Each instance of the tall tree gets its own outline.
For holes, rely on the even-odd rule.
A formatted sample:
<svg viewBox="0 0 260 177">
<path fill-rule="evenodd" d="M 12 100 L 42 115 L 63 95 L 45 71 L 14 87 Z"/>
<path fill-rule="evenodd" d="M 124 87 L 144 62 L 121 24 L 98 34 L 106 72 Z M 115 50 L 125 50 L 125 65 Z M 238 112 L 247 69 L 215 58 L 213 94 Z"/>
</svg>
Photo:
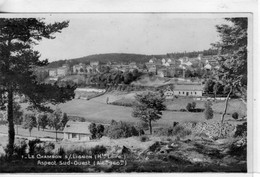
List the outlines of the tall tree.
<svg viewBox="0 0 260 177">
<path fill-rule="evenodd" d="M 29 130 L 30 135 L 31 137 L 31 132 L 33 128 L 37 126 L 36 117 L 32 114 L 25 114 L 24 121 L 24 128 L 28 128 Z"/>
<path fill-rule="evenodd" d="M 139 118 L 143 121 L 149 125 L 150 134 L 152 134 L 152 121 L 155 121 L 161 118 L 162 114 L 162 111 L 165 110 L 166 106 L 164 105 L 165 97 L 161 94 L 158 92 L 144 92 L 146 93 L 138 94 L 135 97 L 137 103 L 133 108 L 132 116 L 135 117 Z"/>
<path fill-rule="evenodd" d="M 44 131 L 44 130 L 48 124 L 48 118 L 47 114 L 43 113 L 39 113 L 41 114 L 37 114 L 36 119 L 37 117 L 38 131 L 40 127 L 41 127 L 43 131 Z"/>
<path fill-rule="evenodd" d="M 63 116 L 61 122 L 63 129 L 67 123 L 69 120 L 69 119 L 66 113 L 63 113 Z"/>
<path fill-rule="evenodd" d="M 54 115 L 53 124 L 55 130 L 56 136 L 56 142 L 57 140 L 57 132 L 62 126 L 62 113 L 61 109 L 57 108 L 56 108 L 55 112 L 52 114 Z"/>
<path fill-rule="evenodd" d="M 226 99 L 225 106 L 223 113 L 221 117 L 221 123 L 223 123 L 224 119 L 227 109 L 229 99 L 232 92 L 237 92 L 241 93 L 242 97 L 246 100 L 247 82 L 247 38 L 248 18 L 225 18 L 231 24 L 223 24 L 217 26 L 217 30 L 220 35 L 220 41 L 213 45 L 219 49 L 219 60 L 220 68 L 217 73 L 219 79 L 223 82 L 225 86 L 230 88 Z"/>
<path fill-rule="evenodd" d="M 30 104 L 29 108 L 52 111 L 46 104 L 49 103 L 55 104 L 67 101 L 74 97 L 74 91 L 75 87 L 68 86 L 66 87 L 60 87 L 56 84 L 51 84 L 39 83 L 35 74 L 34 71 L 37 67 L 46 66 L 48 63 L 47 59 L 42 61 L 39 59 L 40 55 L 33 47 L 44 38 L 50 39 L 54 39 L 54 33 L 60 33 L 62 29 L 68 27 L 69 21 L 57 22 L 48 25 L 43 19 L 27 18 L 0 18 L 0 59 L 0 104 L 2 108 L 8 108 L 8 144 L 7 148 L 9 149 L 7 156 L 11 159 L 14 148 L 14 140 L 15 136 L 13 114 L 13 98 L 15 94 L 25 95 L 27 97 Z"/>
<path fill-rule="evenodd" d="M 16 126 L 16 134 L 18 134 L 18 125 L 21 125 L 23 120 L 23 111 L 21 110 L 21 106 L 16 102 L 14 102 L 13 107 L 13 113 L 14 123 Z"/>
</svg>

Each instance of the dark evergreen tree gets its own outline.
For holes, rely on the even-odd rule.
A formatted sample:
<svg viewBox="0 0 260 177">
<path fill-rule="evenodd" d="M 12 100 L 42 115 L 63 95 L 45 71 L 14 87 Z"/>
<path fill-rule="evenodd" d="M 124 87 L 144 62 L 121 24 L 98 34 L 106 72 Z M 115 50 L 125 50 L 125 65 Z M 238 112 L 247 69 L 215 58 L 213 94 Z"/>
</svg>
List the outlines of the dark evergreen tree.
<svg viewBox="0 0 260 177">
<path fill-rule="evenodd" d="M 35 108 L 40 110 L 51 111 L 51 109 L 45 105 L 49 103 L 55 104 L 62 103 L 73 98 L 74 96 L 74 91 L 75 87 L 68 86 L 64 87 L 60 87 L 56 84 L 46 84 L 37 82 L 37 77 L 34 73 L 34 71 L 37 67 L 46 66 L 49 62 L 46 60 L 39 60 L 40 55 L 38 51 L 34 50 L 33 46 L 35 45 L 44 38 L 50 39 L 54 39 L 54 33 L 60 33 L 62 29 L 68 27 L 69 21 L 58 22 L 51 24 L 46 24 L 45 19 L 25 18 L 0 18 L 0 59 L 1 57 L 0 66 L 0 100 L 2 108 L 6 108 L 6 103 L 8 110 L 8 138 L 9 136 L 8 145 L 8 156 L 10 160 L 13 154 L 15 134 L 14 130 L 13 107 L 13 100 L 14 94 L 19 94 L 24 95 L 27 97 L 30 104 L 29 108 Z"/>
</svg>

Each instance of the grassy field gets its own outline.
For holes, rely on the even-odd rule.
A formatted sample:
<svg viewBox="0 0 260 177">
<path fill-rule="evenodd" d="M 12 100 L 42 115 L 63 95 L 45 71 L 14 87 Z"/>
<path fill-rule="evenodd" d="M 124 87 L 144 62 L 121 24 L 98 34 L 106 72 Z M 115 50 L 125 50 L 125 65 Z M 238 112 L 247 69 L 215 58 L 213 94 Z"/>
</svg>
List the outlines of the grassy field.
<svg viewBox="0 0 260 177">
<path fill-rule="evenodd" d="M 167 110 L 171 110 L 178 111 L 181 109 L 186 109 L 187 104 L 192 102 L 196 102 L 196 108 L 204 109 L 204 105 L 205 101 L 193 100 L 193 98 L 188 98 L 180 97 L 172 100 L 166 100 L 165 104 L 167 105 Z M 237 99 L 232 99 L 228 101 L 227 113 L 230 114 L 237 112 L 239 115 L 239 117 L 245 117 L 247 114 L 247 108 L 246 106 L 241 100 Z M 124 103 L 128 104 L 133 102 L 134 100 L 134 93 L 129 93 L 122 96 L 118 96 L 112 95 L 108 97 L 114 98 L 111 100 L 114 102 L 125 104 Z M 217 100 L 216 102 L 212 102 L 213 106 L 212 107 L 215 113 L 222 113 L 224 109 L 225 105 L 225 101 L 221 101 Z"/>
<path fill-rule="evenodd" d="M 107 95 L 102 95 L 104 96 L 99 97 L 89 100 L 74 99 L 58 106 L 65 112 L 69 115 L 74 116 L 84 117 L 86 120 L 95 122 L 100 123 L 109 123 L 113 120 L 120 121 L 130 122 L 134 123 L 140 120 L 131 116 L 132 111 L 131 107 L 116 106 L 108 104 L 106 102 Z M 154 126 L 170 126 L 175 121 L 181 122 L 190 121 L 205 121 L 204 114 L 202 113 L 178 112 L 174 111 L 164 111 L 161 119 L 153 123 Z M 220 120 L 221 114 L 215 112 L 214 117 L 211 121 L 216 121 Z M 227 115 L 225 120 L 233 120 L 231 116 Z M 23 104 L 23 108 L 27 105 Z"/>
</svg>

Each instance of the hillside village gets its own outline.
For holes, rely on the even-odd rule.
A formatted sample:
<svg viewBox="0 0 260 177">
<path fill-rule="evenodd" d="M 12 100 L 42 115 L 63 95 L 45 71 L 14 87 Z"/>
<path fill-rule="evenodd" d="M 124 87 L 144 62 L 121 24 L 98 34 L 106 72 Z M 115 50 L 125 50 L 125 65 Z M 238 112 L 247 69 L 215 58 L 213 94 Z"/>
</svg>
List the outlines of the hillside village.
<svg viewBox="0 0 260 177">
<path fill-rule="evenodd" d="M 200 97 L 204 92 L 203 88 L 205 83 L 205 78 L 207 78 L 215 72 L 219 68 L 217 59 L 217 55 L 204 56 L 200 53 L 196 58 L 183 57 L 178 59 L 170 58 L 161 58 L 161 59 L 154 57 L 150 58 L 148 62 L 142 63 L 133 62 L 125 63 L 109 62 L 105 63 L 101 63 L 98 61 L 90 61 L 89 64 L 81 63 L 76 64 L 70 66 L 68 62 L 57 68 L 37 68 L 38 75 L 41 75 L 43 80 L 51 82 L 69 80 L 71 80 L 82 87 L 92 86 L 96 84 L 91 77 L 94 75 L 102 73 L 106 71 L 111 72 L 132 73 L 134 70 L 140 74 L 138 75 L 152 75 L 157 77 L 162 78 L 168 79 L 168 84 L 177 84 L 172 80 L 179 80 L 183 82 L 178 82 L 178 85 L 175 89 L 175 93 L 172 89 L 171 94 L 172 95 L 189 96 L 196 96 Z M 168 88 L 166 95 L 170 94 Z M 185 84 L 185 87 L 180 85 Z M 108 85 L 113 83 L 107 83 Z M 195 86 L 197 88 L 194 90 Z"/>
</svg>

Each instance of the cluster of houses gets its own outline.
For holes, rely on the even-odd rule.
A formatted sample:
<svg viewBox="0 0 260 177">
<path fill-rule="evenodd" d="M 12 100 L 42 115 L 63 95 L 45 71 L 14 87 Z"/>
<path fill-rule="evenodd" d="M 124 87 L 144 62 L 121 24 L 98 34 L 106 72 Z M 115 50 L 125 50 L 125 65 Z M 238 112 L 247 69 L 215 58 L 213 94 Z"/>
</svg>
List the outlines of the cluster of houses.
<svg viewBox="0 0 260 177">
<path fill-rule="evenodd" d="M 99 72 L 98 68 L 99 64 L 98 60 L 93 62 L 89 62 L 91 63 L 89 65 L 83 64 L 85 63 L 81 63 L 74 65 L 71 69 L 69 65 L 69 64 L 65 63 L 67 64 L 62 65 L 62 67 L 48 69 L 49 76 L 52 77 L 62 77 L 73 74 L 84 74 L 88 73 Z"/>
<path fill-rule="evenodd" d="M 161 77 L 173 77 L 177 74 L 181 74 L 177 72 L 181 72 L 183 73 L 183 77 L 185 77 L 185 70 L 194 70 L 194 68 L 198 68 L 208 70 L 214 70 L 219 68 L 217 61 L 217 56 L 202 56 L 201 54 L 196 57 L 197 58 L 192 58 L 184 57 L 179 59 L 167 58 L 157 59 L 154 57 L 151 59 L 146 63 L 145 64 L 147 68 L 148 72 L 156 74 Z"/>
<path fill-rule="evenodd" d="M 93 61 L 88 64 L 81 63 L 71 66 L 67 63 L 60 67 L 56 68 L 51 68 L 43 70 L 48 72 L 48 76 L 52 78 L 56 78 L 74 74 L 75 75 L 80 75 L 87 74 L 96 73 L 100 72 L 100 68 L 106 66 L 110 68 L 110 70 L 118 70 L 123 72 L 128 71 L 132 72 L 135 68 L 142 72 L 147 73 L 153 73 L 161 77 L 174 77 L 181 74 L 185 78 L 185 70 L 194 70 L 194 68 L 198 68 L 202 69 L 211 70 L 218 69 L 217 56 L 204 56 L 200 54 L 198 57 L 192 58 L 185 57 L 178 59 L 170 58 L 166 58 L 158 59 L 154 57 L 144 64 L 137 64 L 136 62 L 126 63 L 115 63 L 109 62 L 105 64 L 101 65 L 98 61 Z M 145 64 L 145 68 L 143 67 Z"/>
</svg>

